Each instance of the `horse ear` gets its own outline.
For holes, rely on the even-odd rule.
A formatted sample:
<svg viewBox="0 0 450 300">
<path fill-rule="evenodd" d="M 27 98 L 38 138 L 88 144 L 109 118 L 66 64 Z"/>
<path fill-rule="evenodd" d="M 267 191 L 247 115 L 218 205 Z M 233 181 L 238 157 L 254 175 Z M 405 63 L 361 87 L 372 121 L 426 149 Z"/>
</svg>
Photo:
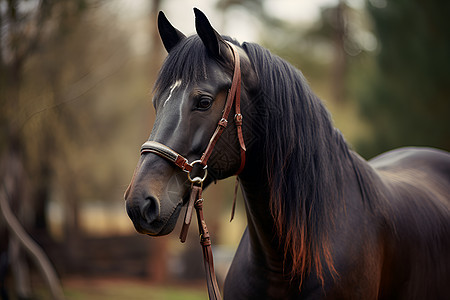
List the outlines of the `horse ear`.
<svg viewBox="0 0 450 300">
<path fill-rule="evenodd" d="M 218 32 L 217 33 L 211 25 L 204 13 L 194 7 L 196 29 L 197 33 L 203 42 L 207 49 L 209 53 L 215 57 L 219 58 L 221 53 L 221 47 L 225 46 L 225 42 Z"/>
<path fill-rule="evenodd" d="M 162 11 L 160 11 L 158 15 L 158 30 L 162 41 L 164 46 L 168 53 L 182 40 L 186 37 L 186 36 L 174 27 L 173 26 L 168 20 Z"/>
</svg>

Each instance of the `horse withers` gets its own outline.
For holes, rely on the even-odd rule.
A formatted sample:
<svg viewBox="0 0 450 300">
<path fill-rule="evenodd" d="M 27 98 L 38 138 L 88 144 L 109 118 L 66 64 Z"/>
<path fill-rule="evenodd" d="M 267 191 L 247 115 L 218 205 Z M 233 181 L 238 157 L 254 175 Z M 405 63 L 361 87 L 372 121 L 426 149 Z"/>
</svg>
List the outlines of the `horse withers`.
<svg viewBox="0 0 450 300">
<path fill-rule="evenodd" d="M 203 13 L 195 9 L 197 35 L 187 37 L 171 25 L 162 12 L 158 16 L 158 26 L 161 38 L 168 53 L 155 85 L 153 103 L 156 110 L 156 119 L 149 139 L 150 143 L 163 145 L 189 162 L 200 160 L 220 122 L 227 124 L 210 155 L 207 165 L 208 173 L 202 185 L 234 175 L 240 169 L 242 158 L 234 107 L 226 121 L 221 120 L 235 71 L 235 57 L 228 43 L 233 44 L 240 58 L 242 126 L 242 135 L 245 142 L 245 164 L 238 176 L 244 197 L 248 223 L 226 278 L 223 295 L 225 299 L 448 299 L 450 291 L 450 156 L 448 152 L 427 148 L 404 148 L 385 153 L 367 162 L 350 149 L 339 131 L 333 127 L 328 111 L 311 90 L 301 72 L 257 44 L 237 42 L 216 32 Z M 191 186 L 184 171 L 161 153 L 146 151 L 141 155 L 132 180 L 125 194 L 127 212 L 138 232 L 152 236 L 166 235 L 173 231 L 182 208 L 189 200 Z"/>
</svg>

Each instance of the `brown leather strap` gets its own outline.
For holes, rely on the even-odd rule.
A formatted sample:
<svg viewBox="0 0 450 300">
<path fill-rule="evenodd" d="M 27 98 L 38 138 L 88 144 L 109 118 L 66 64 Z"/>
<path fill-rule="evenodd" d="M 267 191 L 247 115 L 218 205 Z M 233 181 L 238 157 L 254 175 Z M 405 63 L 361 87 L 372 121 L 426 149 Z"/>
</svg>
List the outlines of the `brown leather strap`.
<svg viewBox="0 0 450 300">
<path fill-rule="evenodd" d="M 241 159 L 241 163 L 236 175 L 239 175 L 242 171 L 245 165 L 245 155 L 246 149 L 242 131 L 243 119 L 241 112 L 240 98 L 241 92 L 241 73 L 239 68 L 239 75 L 237 78 L 236 86 L 235 109 L 235 118 L 234 118 L 237 130 L 238 139 L 239 139 Z M 239 59 L 239 55 L 236 48 L 231 43 L 230 45 L 232 50 L 235 56 Z M 235 71 L 236 74 L 236 68 Z M 240 64 L 239 67 L 240 69 Z"/>
<path fill-rule="evenodd" d="M 224 129 L 227 127 L 229 114 L 234 102 L 235 106 L 235 110 L 236 114 L 234 120 L 236 125 L 240 148 L 240 155 L 241 163 L 236 175 L 240 174 L 245 165 L 245 150 L 246 152 L 245 143 L 243 137 L 242 128 L 243 120 L 240 107 L 241 85 L 240 57 L 236 48 L 233 44 L 229 43 L 228 44 L 234 57 L 234 67 L 232 83 L 231 87 L 228 93 L 222 116 L 211 139 L 206 149 L 201 158 L 202 165 L 206 166 L 209 158 L 216 144 Z"/>
<path fill-rule="evenodd" d="M 231 222 L 234 218 L 236 205 L 237 195 L 239 184 L 239 177 L 236 176 L 235 184 L 234 195 L 232 206 L 230 221 Z"/>
<path fill-rule="evenodd" d="M 202 249 L 204 261 L 209 299 L 220 300 L 221 296 L 216 277 L 214 269 L 213 254 L 212 254 L 210 237 L 203 214 L 203 198 L 201 198 L 201 189 L 200 191 L 194 205 L 196 210 L 200 238 L 200 242 L 202 246 Z"/>
<path fill-rule="evenodd" d="M 183 244 L 186 240 L 186 239 L 190 223 L 191 223 L 192 214 L 195 201 L 199 199 L 199 194 L 201 197 L 201 186 L 192 185 L 191 190 L 190 198 L 187 206 L 184 220 L 181 232 L 180 233 L 180 240 Z"/>
</svg>

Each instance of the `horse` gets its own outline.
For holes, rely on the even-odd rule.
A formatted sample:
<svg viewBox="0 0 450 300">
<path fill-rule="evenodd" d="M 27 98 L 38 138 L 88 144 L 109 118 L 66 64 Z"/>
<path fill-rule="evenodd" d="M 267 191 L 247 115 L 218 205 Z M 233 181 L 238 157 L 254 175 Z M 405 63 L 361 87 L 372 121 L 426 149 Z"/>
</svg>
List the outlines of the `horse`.
<svg viewBox="0 0 450 300">
<path fill-rule="evenodd" d="M 220 35 L 201 11 L 194 8 L 196 34 L 187 37 L 173 26 L 161 11 L 158 16 L 158 30 L 168 55 L 162 66 L 155 84 L 152 101 L 156 112 L 156 119 L 149 140 L 181 154 L 188 161 L 196 161 L 203 155 L 221 117 L 236 67 L 231 44 L 240 56 L 242 132 L 245 143 L 245 165 L 241 171 L 241 147 L 236 129 L 239 125 L 233 117 L 236 108 L 232 108 L 226 127 L 211 153 L 203 183 L 204 189 L 211 183 L 237 174 L 245 203 L 247 224 L 224 283 L 223 292 L 224 299 L 449 299 L 450 288 L 450 153 L 438 149 L 410 147 L 393 150 L 366 161 L 350 148 L 339 130 L 334 128 L 330 115 L 322 102 L 311 90 L 301 71 L 256 43 L 239 43 L 230 37 Z M 191 187 L 183 171 L 165 158 L 150 152 L 143 152 L 125 195 L 127 213 L 139 233 L 155 236 L 167 235 L 173 231 L 182 208 L 189 200 Z"/>
</svg>

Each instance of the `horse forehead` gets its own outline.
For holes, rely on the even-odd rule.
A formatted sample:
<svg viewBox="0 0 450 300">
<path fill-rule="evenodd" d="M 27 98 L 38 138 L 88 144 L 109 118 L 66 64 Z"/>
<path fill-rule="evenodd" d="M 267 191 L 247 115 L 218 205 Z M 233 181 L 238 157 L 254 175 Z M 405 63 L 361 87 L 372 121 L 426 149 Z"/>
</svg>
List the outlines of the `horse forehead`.
<svg viewBox="0 0 450 300">
<path fill-rule="evenodd" d="M 174 102 L 171 100 L 173 100 L 179 97 L 180 93 L 180 89 L 183 85 L 183 80 L 181 79 L 177 79 L 169 85 L 167 84 L 168 87 L 160 90 L 157 90 L 157 92 L 152 99 L 153 106 L 154 106 L 156 110 L 157 110 L 164 107 L 169 103 Z"/>
<path fill-rule="evenodd" d="M 175 89 L 176 89 L 182 85 L 182 81 L 181 79 L 177 79 L 169 88 L 169 93 L 167 97 L 163 103 L 163 107 L 170 101 L 174 93 Z"/>
<path fill-rule="evenodd" d="M 154 105 L 157 98 L 158 100 L 157 104 L 162 103 L 162 107 L 165 107 L 167 104 L 172 103 L 177 100 L 178 105 L 185 97 L 187 91 L 194 89 L 199 89 L 206 88 L 211 86 L 222 85 L 226 83 L 231 83 L 231 78 L 227 78 L 230 76 L 216 63 L 208 63 L 203 66 L 203 70 L 202 75 L 198 78 L 181 78 L 177 79 L 169 85 L 165 85 L 169 87 L 163 90 L 157 97 L 153 99 Z"/>
</svg>

